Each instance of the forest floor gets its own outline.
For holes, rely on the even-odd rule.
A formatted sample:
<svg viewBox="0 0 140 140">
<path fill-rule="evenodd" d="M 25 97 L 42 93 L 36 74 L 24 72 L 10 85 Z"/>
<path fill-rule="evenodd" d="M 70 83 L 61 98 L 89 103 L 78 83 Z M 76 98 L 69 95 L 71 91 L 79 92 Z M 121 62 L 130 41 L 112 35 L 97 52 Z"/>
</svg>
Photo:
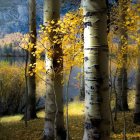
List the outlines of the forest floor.
<svg viewBox="0 0 140 140">
<path fill-rule="evenodd" d="M 22 115 L 18 115 L 9 117 L 10 116 L 0 118 L 0 140 L 40 140 L 43 135 L 44 117 L 44 111 L 40 111 L 37 115 L 38 115 L 38 119 L 33 120 L 28 122 L 28 126 L 26 128 L 24 121 L 21 121 Z M 84 123 L 84 106 L 83 102 L 73 102 L 69 104 L 69 124 L 71 140 L 82 140 Z M 125 115 L 126 119 L 126 132 L 127 140 L 140 140 L 140 126 L 133 124 L 133 111 L 130 110 L 128 113 L 127 111 Z M 114 140 L 122 140 L 123 138 L 123 133 L 122 133 L 124 129 L 124 116 L 123 112 L 119 112 L 117 116 L 117 121 L 114 122 L 115 130 L 115 134 L 113 131 L 111 134 L 111 139 Z"/>
</svg>

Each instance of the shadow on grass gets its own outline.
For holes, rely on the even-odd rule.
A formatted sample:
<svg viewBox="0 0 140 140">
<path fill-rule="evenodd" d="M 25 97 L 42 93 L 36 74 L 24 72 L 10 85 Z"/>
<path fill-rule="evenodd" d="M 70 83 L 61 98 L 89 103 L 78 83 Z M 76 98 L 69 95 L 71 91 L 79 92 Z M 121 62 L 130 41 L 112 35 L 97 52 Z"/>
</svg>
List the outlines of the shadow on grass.
<svg viewBox="0 0 140 140">
<path fill-rule="evenodd" d="M 18 116 L 3 118 L 1 118 L 0 125 L 0 140 L 39 140 L 41 139 L 43 135 L 44 119 L 44 115 L 45 115 L 44 111 L 40 111 L 38 114 L 38 119 L 33 120 L 28 122 L 28 127 L 25 127 L 25 123 L 19 119 L 22 116 Z M 78 103 L 76 104 L 71 104 L 69 107 L 69 124 L 70 136 L 71 140 L 82 140 L 84 129 L 84 116 L 83 105 L 81 105 Z M 140 140 L 140 126 L 133 124 L 133 111 L 128 111 L 130 112 L 126 112 L 126 126 L 127 140 Z M 124 122 L 123 113 L 121 112 L 118 113 L 118 118 L 116 122 L 114 122 L 115 126 L 115 135 L 113 132 L 111 135 L 111 140 L 122 140 L 123 138 L 123 133 L 122 135 Z M 7 119 L 7 123 L 6 121 Z"/>
<path fill-rule="evenodd" d="M 25 125 L 24 121 L 10 122 L 1 122 L 0 125 L 0 140 L 40 140 L 42 138 L 43 134 L 44 120 L 43 118 L 39 118 L 28 122 L 28 127 L 25 127 Z M 72 136 L 70 136 L 72 140 L 80 140 L 82 139 L 83 131 L 83 116 L 77 115 L 79 116 L 71 116 L 69 117 L 70 135 Z"/>
</svg>

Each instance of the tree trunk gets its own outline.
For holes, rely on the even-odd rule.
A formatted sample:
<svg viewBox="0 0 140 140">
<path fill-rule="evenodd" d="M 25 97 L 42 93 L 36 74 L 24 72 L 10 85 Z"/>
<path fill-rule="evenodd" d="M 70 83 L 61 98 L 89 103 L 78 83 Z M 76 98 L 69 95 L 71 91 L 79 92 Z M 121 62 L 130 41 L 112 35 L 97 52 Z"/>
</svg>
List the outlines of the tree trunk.
<svg viewBox="0 0 140 140">
<path fill-rule="evenodd" d="M 135 105 L 134 114 L 134 121 L 133 119 L 134 123 L 135 123 L 140 125 L 140 55 L 139 53 L 138 60 L 138 65 L 137 76 L 136 89 Z M 140 49 L 139 52 L 140 54 Z"/>
<path fill-rule="evenodd" d="M 130 110 L 128 108 L 127 91 L 127 69 L 123 67 L 119 68 L 118 67 L 117 80 L 117 103 L 116 107 L 118 108 L 115 108 L 119 111 L 126 111 Z"/>
<path fill-rule="evenodd" d="M 119 34 L 120 38 L 119 47 L 118 45 L 119 49 L 118 55 L 119 53 L 120 57 L 118 58 L 122 60 L 120 61 L 119 59 L 120 64 L 117 65 L 119 65 L 118 69 L 117 78 L 117 101 L 116 106 L 118 111 L 126 111 L 130 110 L 128 108 L 127 91 L 127 42 L 126 44 L 127 40 L 127 30 L 124 24 L 126 15 L 126 13 L 128 6 L 127 7 L 128 3 L 128 0 L 120 0 L 119 3 L 119 13 L 120 17 L 119 26 Z M 126 51 L 123 51 L 124 50 Z"/>
<path fill-rule="evenodd" d="M 84 65 L 85 87 L 85 122 L 84 135 L 83 140 L 109 140 L 110 138 L 110 120 L 109 101 L 109 90 L 108 69 L 108 55 L 107 34 L 107 11 L 106 4 L 105 0 L 92 1 L 90 0 L 83 0 L 84 16 Z"/>
<path fill-rule="evenodd" d="M 61 44 L 52 43 L 54 44 L 52 45 L 51 43 L 51 48 L 53 53 L 51 58 L 48 57 L 48 53 L 46 50 L 46 72 L 47 70 L 46 78 L 47 86 L 46 101 L 45 112 L 46 116 L 45 118 L 45 122 L 44 133 L 45 131 L 44 138 L 46 140 L 55 140 L 53 139 L 61 140 L 65 140 L 66 138 L 66 134 L 64 126 L 64 122 L 63 105 L 63 85 L 61 84 L 63 79 L 62 69 L 63 69 L 62 51 Z M 44 25 L 47 25 L 47 22 L 53 20 L 55 23 L 51 26 L 53 26 L 53 29 L 57 28 L 56 24 L 57 22 L 60 18 L 60 1 L 58 0 L 44 0 Z M 51 41 L 54 41 L 53 35 L 54 37 L 55 33 L 53 32 L 51 32 L 49 38 L 50 36 Z"/>
<path fill-rule="evenodd" d="M 134 115 L 133 122 L 136 124 L 140 125 L 140 45 L 138 45 L 138 50 L 139 50 L 138 54 L 137 63 L 138 66 L 136 80 L 136 91 L 135 104 Z M 140 20 L 138 20 L 138 26 L 137 24 L 138 28 L 139 30 L 140 24 Z M 140 1 L 138 1 L 139 3 L 138 4 L 138 8 L 140 5 Z M 140 12 L 138 12 L 139 17 L 140 16 Z M 139 38 L 139 32 L 137 33 L 138 35 Z"/>
<path fill-rule="evenodd" d="M 84 66 L 82 64 L 81 68 L 81 72 L 80 83 L 80 100 L 84 100 L 85 98 L 85 90 L 84 77 Z"/>
<path fill-rule="evenodd" d="M 30 40 L 30 44 L 31 44 L 33 45 L 29 45 L 29 50 L 30 48 L 28 55 L 29 53 L 29 58 L 28 65 L 29 63 L 28 71 L 29 73 L 27 81 L 28 79 L 28 97 L 27 114 L 27 120 L 34 119 L 36 118 L 36 81 L 35 70 L 34 72 L 36 65 L 36 58 L 35 54 L 36 48 L 35 49 L 36 41 L 36 35 L 37 37 L 36 28 L 36 0 L 29 0 L 29 24 Z"/>
</svg>

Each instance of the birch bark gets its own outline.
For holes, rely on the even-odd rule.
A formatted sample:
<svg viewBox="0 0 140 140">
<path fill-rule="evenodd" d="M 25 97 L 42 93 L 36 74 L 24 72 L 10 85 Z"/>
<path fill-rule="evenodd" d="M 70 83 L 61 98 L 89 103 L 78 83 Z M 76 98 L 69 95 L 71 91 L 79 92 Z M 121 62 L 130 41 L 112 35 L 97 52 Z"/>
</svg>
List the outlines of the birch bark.
<svg viewBox="0 0 140 140">
<path fill-rule="evenodd" d="M 84 13 L 83 11 L 84 17 L 84 65 L 85 87 L 85 124 L 83 140 L 109 140 L 110 138 L 110 121 L 109 100 L 109 91 L 108 70 L 108 55 L 107 34 L 107 11 L 106 4 L 105 0 L 83 0 L 83 7 Z"/>
<path fill-rule="evenodd" d="M 63 70 L 62 49 L 60 44 L 56 44 L 52 43 L 51 49 L 53 53 L 51 59 L 49 56 L 48 58 L 48 53 L 46 50 L 46 73 L 47 71 L 46 78 L 47 86 L 46 101 L 45 112 L 46 116 L 45 118 L 45 122 L 44 133 L 45 131 L 44 138 L 46 140 L 55 140 L 53 139 L 61 140 L 65 140 L 66 138 L 66 134 L 64 126 L 64 122 L 63 105 L 63 86 L 61 83 L 63 79 L 62 70 Z M 55 23 L 58 21 L 60 17 L 60 1 L 58 0 L 44 0 L 44 26 L 45 24 L 47 27 L 47 22 L 52 20 L 55 22 L 52 26 L 53 26 L 53 29 L 57 28 Z M 49 42 L 54 41 L 54 40 L 53 36 L 55 35 L 54 31 L 53 33 L 50 33 L 49 37 L 51 41 Z"/>
</svg>

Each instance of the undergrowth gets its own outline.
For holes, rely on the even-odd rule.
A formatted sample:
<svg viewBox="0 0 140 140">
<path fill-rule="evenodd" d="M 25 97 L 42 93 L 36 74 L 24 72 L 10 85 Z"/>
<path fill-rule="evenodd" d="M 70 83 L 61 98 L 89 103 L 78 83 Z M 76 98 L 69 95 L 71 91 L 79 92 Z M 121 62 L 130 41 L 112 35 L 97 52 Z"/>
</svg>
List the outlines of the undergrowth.
<svg viewBox="0 0 140 140">
<path fill-rule="evenodd" d="M 28 127 L 25 127 L 24 121 L 21 121 L 22 115 L 11 116 L 3 117 L 0 118 L 0 140 L 39 140 L 41 139 L 43 135 L 44 119 L 44 115 L 45 115 L 44 111 L 40 111 L 37 115 L 38 115 L 38 119 L 33 120 L 28 122 Z M 70 134 L 71 140 L 82 140 L 84 124 L 84 104 L 85 103 L 76 101 L 69 104 L 69 120 Z M 128 112 L 126 112 L 126 126 L 127 140 L 140 140 L 140 126 L 133 124 L 133 111 L 131 110 Z M 115 128 L 115 133 L 112 132 L 111 135 L 111 139 L 114 140 L 122 140 L 123 138 L 123 113 L 119 112 L 118 115 L 117 120 L 118 121 L 114 122 Z"/>
</svg>

